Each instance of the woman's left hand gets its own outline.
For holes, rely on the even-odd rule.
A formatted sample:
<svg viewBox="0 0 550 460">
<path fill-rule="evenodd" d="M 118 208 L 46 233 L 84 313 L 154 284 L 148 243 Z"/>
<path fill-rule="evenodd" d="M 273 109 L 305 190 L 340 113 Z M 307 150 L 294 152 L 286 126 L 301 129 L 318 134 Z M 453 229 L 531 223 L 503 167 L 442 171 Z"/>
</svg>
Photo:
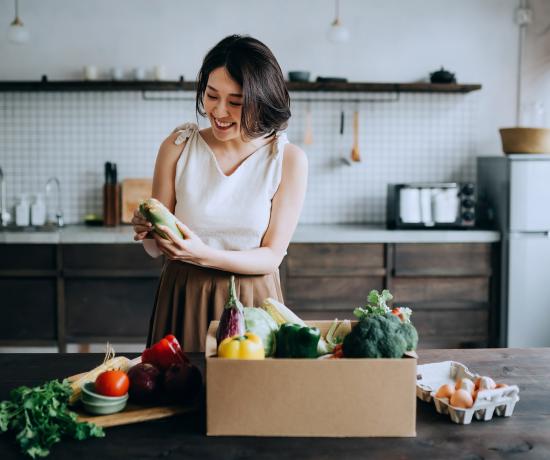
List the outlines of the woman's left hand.
<svg viewBox="0 0 550 460">
<path fill-rule="evenodd" d="M 200 265 L 206 256 L 209 247 L 195 234 L 185 225 L 180 222 L 175 222 L 183 236 L 183 239 L 175 234 L 170 229 L 165 226 L 159 226 L 159 229 L 169 238 L 165 239 L 155 232 L 152 232 L 159 248 L 166 257 L 171 260 L 178 260 L 189 263 Z"/>
</svg>

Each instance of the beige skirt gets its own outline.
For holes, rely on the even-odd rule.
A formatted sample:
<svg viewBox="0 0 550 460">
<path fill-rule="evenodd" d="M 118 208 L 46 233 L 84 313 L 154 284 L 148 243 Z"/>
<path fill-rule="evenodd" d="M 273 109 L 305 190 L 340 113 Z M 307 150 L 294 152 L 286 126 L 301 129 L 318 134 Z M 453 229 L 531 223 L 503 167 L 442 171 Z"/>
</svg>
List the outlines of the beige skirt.
<svg viewBox="0 0 550 460">
<path fill-rule="evenodd" d="M 210 321 L 220 319 L 224 306 L 228 300 L 230 272 L 201 267 L 176 261 L 167 261 L 163 267 L 157 291 L 154 308 L 150 322 L 147 344 L 149 346 L 159 340 L 167 334 L 172 333 L 177 337 L 185 352 L 204 352 L 206 334 Z M 259 306 L 265 298 L 271 297 L 282 302 L 283 300 L 278 270 L 268 275 L 235 275 L 237 295 L 244 306 Z"/>
</svg>

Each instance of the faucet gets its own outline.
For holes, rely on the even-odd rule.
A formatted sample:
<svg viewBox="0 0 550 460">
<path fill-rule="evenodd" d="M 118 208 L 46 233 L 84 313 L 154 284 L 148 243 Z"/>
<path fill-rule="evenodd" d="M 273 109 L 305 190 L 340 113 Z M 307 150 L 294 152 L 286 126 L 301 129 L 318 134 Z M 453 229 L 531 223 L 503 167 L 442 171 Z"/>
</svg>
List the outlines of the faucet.
<svg viewBox="0 0 550 460">
<path fill-rule="evenodd" d="M 3 172 L 0 166 L 0 226 L 5 227 L 10 223 L 11 217 L 7 209 L 6 200 L 6 186 Z"/>
<path fill-rule="evenodd" d="M 56 212 L 55 210 L 56 223 L 58 227 L 63 227 L 64 223 L 62 211 L 61 206 L 61 188 L 59 179 L 56 177 L 52 177 L 47 180 L 46 185 L 46 200 L 48 204 L 48 198 L 54 184 L 56 188 Z"/>
</svg>

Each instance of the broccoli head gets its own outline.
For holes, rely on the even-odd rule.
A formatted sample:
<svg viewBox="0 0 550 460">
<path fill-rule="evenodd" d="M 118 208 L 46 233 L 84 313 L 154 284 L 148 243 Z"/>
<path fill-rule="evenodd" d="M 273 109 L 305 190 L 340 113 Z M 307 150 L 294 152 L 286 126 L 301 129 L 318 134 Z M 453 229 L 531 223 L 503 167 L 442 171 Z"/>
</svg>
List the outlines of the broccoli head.
<svg viewBox="0 0 550 460">
<path fill-rule="evenodd" d="M 407 316 L 401 315 L 398 316 L 394 314 L 386 314 L 387 317 L 396 324 L 400 332 L 405 340 L 407 344 L 406 351 L 411 351 L 416 349 L 418 342 L 418 334 L 415 327 L 410 321 L 410 310 Z"/>
<path fill-rule="evenodd" d="M 402 334 L 405 339 L 407 346 L 406 350 L 411 351 L 416 349 L 418 342 L 418 334 L 416 329 L 411 322 L 402 322 L 400 325 L 400 329 Z"/>
<path fill-rule="evenodd" d="M 401 330 L 401 321 L 393 315 L 389 314 L 385 315 L 371 316 L 360 321 L 345 338 L 343 344 L 344 357 L 359 358 L 401 358 L 407 348 L 407 342 Z"/>
</svg>

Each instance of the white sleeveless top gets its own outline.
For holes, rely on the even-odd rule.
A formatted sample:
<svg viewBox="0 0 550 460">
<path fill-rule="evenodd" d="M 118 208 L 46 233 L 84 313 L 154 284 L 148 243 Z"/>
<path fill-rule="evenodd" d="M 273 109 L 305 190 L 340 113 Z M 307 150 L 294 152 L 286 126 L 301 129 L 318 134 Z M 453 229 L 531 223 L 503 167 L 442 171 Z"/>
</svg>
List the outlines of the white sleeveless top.
<svg viewBox="0 0 550 460">
<path fill-rule="evenodd" d="M 202 137 L 196 124 L 188 123 L 174 129 L 179 134 L 175 141 L 177 145 L 187 141 L 176 167 L 175 186 L 176 200 L 175 215 L 208 245 L 214 248 L 228 250 L 246 250 L 260 247 L 263 236 L 269 224 L 272 199 L 281 181 L 283 150 L 288 141 L 285 133 L 278 133 L 273 141 L 261 147 L 245 159 L 230 176 L 226 176 L 220 168 L 213 151 Z"/>
</svg>

